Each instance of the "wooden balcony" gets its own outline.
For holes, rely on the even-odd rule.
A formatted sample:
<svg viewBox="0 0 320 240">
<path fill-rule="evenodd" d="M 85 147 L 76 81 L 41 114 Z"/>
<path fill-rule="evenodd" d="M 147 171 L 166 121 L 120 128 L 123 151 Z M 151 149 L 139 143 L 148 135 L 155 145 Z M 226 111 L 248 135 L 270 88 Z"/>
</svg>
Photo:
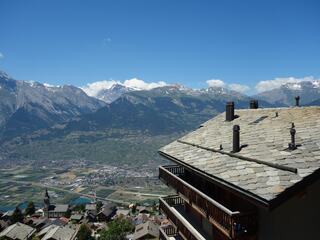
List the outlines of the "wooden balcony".
<svg viewBox="0 0 320 240">
<path fill-rule="evenodd" d="M 233 211 L 224 206 L 223 204 L 216 201 L 194 187 L 184 180 L 183 181 L 184 171 L 184 167 L 175 165 L 171 165 L 169 166 L 164 166 L 159 168 L 159 178 L 167 184 L 175 189 L 179 195 L 204 217 L 208 219 L 209 222 L 229 239 L 236 239 L 240 237 L 246 235 L 253 235 L 256 231 L 256 218 L 254 212 L 249 212 Z"/>
<path fill-rule="evenodd" d="M 170 229 L 173 232 L 166 232 L 162 229 L 160 229 L 160 239 L 165 239 L 165 240 L 169 239 L 171 233 L 171 237 L 175 237 L 175 239 L 194 240 L 206 240 L 198 231 L 193 225 L 189 223 L 179 211 L 177 211 L 175 207 L 184 205 L 184 201 L 181 197 L 177 196 L 169 196 L 164 198 L 160 198 L 159 203 L 160 203 L 159 207 L 160 211 L 166 215 L 168 219 L 172 222 L 173 226 L 176 231 L 175 233 Z"/>
<path fill-rule="evenodd" d="M 174 239 L 180 239 L 178 240 L 182 239 L 180 238 L 176 227 L 171 225 L 167 226 L 164 226 L 159 228 L 159 233 L 160 231 L 159 238 L 161 240 L 171 240 L 173 236 Z"/>
</svg>

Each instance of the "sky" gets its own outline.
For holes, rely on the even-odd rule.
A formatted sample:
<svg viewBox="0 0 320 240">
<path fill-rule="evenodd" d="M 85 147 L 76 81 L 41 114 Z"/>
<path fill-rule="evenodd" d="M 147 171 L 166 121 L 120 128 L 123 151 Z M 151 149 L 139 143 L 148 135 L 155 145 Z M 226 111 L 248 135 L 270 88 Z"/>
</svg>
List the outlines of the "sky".
<svg viewBox="0 0 320 240">
<path fill-rule="evenodd" d="M 53 1 L 33 0 L 26 1 L 12 0 L 0 0 L 0 69 L 17 79 L 32 80 L 55 85 L 71 84 L 81 86 L 98 81 L 105 80 L 125 81 L 135 79 L 150 83 L 179 83 L 194 88 L 220 85 L 250 93 L 262 90 L 256 85 L 269 86 L 278 83 L 320 78 L 320 0 L 286 0 L 280 1 L 264 0 L 196 0 L 94 0 L 57 0 Z"/>
</svg>

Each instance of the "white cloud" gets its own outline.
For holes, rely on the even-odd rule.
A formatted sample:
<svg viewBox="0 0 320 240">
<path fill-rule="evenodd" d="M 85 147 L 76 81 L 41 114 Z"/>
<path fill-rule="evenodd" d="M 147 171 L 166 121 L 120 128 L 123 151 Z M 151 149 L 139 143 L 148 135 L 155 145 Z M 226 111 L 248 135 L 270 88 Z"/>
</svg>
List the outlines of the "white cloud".
<svg viewBox="0 0 320 240">
<path fill-rule="evenodd" d="M 4 54 L 0 52 L 0 59 L 3 59 L 4 58 Z"/>
<path fill-rule="evenodd" d="M 211 79 L 206 81 L 209 87 L 224 87 L 232 90 L 235 91 L 242 93 L 244 93 L 251 89 L 250 88 L 250 87 L 246 85 L 238 84 L 234 83 L 230 84 L 225 83 L 223 80 L 217 79 Z"/>
<path fill-rule="evenodd" d="M 246 85 L 236 84 L 230 84 L 229 83 L 228 88 L 234 91 L 241 92 L 239 93 L 244 93 L 250 90 L 250 87 Z"/>
<path fill-rule="evenodd" d="M 212 80 L 208 80 L 206 81 L 210 88 L 211 87 L 224 87 L 226 85 L 222 80 L 218 79 L 210 79 Z"/>
<path fill-rule="evenodd" d="M 292 89 L 300 89 L 301 86 L 298 84 L 303 81 L 308 81 L 312 82 L 317 81 L 314 77 L 310 76 L 302 78 L 289 77 L 281 78 L 277 78 L 270 80 L 266 80 L 258 82 L 259 83 L 255 86 L 255 90 L 256 88 L 257 92 L 261 92 L 268 91 L 273 89 L 280 88 L 282 85 L 289 84 Z"/>
<path fill-rule="evenodd" d="M 149 90 L 158 87 L 166 86 L 168 84 L 162 81 L 148 83 L 142 80 L 136 78 L 132 78 L 132 79 L 125 80 L 124 82 L 113 80 L 108 80 L 100 81 L 88 84 L 85 86 L 80 88 L 90 96 L 97 96 L 100 91 L 110 89 L 113 85 L 118 84 L 122 85 L 126 87 L 131 88 L 135 90 Z"/>
<path fill-rule="evenodd" d="M 154 82 L 149 83 L 145 82 L 142 80 L 136 79 L 138 78 L 132 78 L 134 79 L 125 80 L 123 84 L 124 86 L 136 89 L 137 90 L 149 90 L 158 87 L 166 86 L 167 85 L 164 81 Z"/>
<path fill-rule="evenodd" d="M 88 95 L 91 96 L 97 96 L 98 93 L 103 90 L 109 89 L 115 84 L 120 84 L 122 83 L 112 80 L 103 80 L 105 81 L 100 81 L 92 83 L 87 84 L 86 86 L 80 88 Z"/>
</svg>

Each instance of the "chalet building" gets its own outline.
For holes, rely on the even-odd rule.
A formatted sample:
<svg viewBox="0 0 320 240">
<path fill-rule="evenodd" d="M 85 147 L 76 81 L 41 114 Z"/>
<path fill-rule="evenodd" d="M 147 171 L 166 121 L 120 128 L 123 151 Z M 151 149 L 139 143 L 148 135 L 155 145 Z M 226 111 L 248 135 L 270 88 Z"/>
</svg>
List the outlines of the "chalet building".
<svg viewBox="0 0 320 240">
<path fill-rule="evenodd" d="M 233 102 L 227 103 L 226 112 L 206 122 L 196 130 L 173 142 L 159 150 L 160 155 L 172 161 L 174 165 L 162 166 L 159 170 L 159 178 L 165 183 L 176 190 L 176 195 L 160 198 L 160 209 L 173 224 L 160 228 L 160 239 L 180 239 L 195 240 L 212 239 L 223 240 L 230 239 L 253 240 L 283 240 L 320 239 L 320 107 L 300 107 L 259 109 L 257 101 L 252 101 L 249 109 L 235 110 Z"/>
<path fill-rule="evenodd" d="M 116 205 L 112 203 L 107 203 L 103 205 L 101 210 L 97 215 L 98 220 L 101 222 L 106 222 L 110 221 L 112 217 L 116 214 Z"/>
<path fill-rule="evenodd" d="M 65 204 L 60 204 L 58 205 L 52 205 L 51 204 L 50 209 L 48 213 L 48 217 L 51 218 L 61 218 L 63 217 L 68 213 L 69 209 L 69 205 Z"/>
<path fill-rule="evenodd" d="M 90 212 L 96 215 L 97 213 L 97 205 L 94 203 L 89 203 L 91 204 L 86 204 L 85 206 L 85 210 L 88 214 Z"/>
</svg>

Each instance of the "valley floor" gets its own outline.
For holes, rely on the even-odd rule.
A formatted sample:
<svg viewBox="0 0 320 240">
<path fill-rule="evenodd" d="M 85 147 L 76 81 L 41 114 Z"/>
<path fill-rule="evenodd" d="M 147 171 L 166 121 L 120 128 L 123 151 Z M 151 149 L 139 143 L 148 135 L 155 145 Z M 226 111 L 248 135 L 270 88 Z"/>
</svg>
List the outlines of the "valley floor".
<svg viewBox="0 0 320 240">
<path fill-rule="evenodd" d="M 65 169 L 43 168 L 34 168 L 31 166 L 26 167 L 19 166 L 9 169 L 1 169 L 0 174 L 0 210 L 5 211 L 27 201 L 32 201 L 37 205 L 42 206 L 44 189 L 47 188 L 52 198 L 52 202 L 59 203 L 71 203 L 80 197 L 91 199 L 96 196 L 99 200 L 109 200 L 121 205 L 129 205 L 130 203 L 157 202 L 159 197 L 170 194 L 170 190 L 158 180 L 157 174 L 155 170 L 141 169 L 138 171 L 129 167 L 123 168 L 107 165 L 97 165 L 89 167 L 77 167 Z"/>
</svg>

